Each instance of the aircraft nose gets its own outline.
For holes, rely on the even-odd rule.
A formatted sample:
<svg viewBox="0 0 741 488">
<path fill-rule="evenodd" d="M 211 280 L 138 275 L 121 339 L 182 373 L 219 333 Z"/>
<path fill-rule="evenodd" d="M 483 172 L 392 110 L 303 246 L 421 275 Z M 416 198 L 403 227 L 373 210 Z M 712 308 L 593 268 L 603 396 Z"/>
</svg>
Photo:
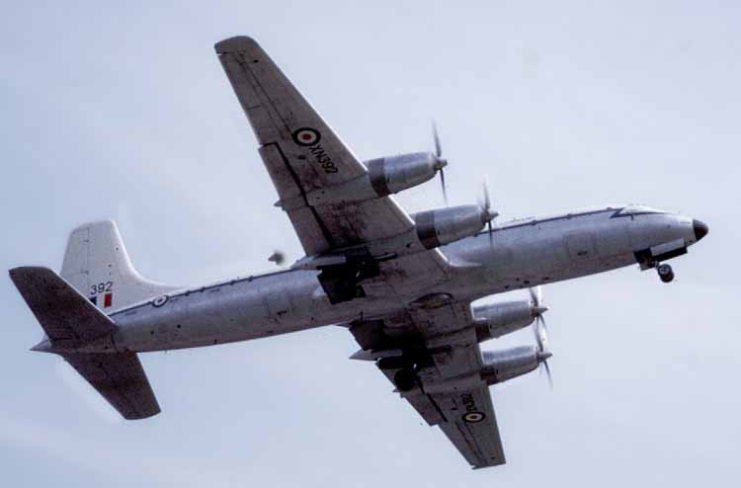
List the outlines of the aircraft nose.
<svg viewBox="0 0 741 488">
<path fill-rule="evenodd" d="M 693 221 L 693 228 L 696 240 L 697 241 L 701 240 L 709 231 L 708 225 L 699 220 L 695 219 Z"/>
</svg>

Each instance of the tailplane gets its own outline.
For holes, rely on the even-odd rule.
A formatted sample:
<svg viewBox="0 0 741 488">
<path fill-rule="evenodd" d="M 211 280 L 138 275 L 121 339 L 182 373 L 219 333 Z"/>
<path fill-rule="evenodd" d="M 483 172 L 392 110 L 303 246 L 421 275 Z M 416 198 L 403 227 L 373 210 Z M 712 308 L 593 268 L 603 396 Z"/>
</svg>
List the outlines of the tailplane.
<svg viewBox="0 0 741 488">
<path fill-rule="evenodd" d="M 60 275 L 47 268 L 26 266 L 10 270 L 10 277 L 48 336 L 32 350 L 59 354 L 126 419 L 143 419 L 159 413 L 160 407 L 135 352 L 117 351 L 112 342 L 119 326 L 108 315 L 117 309 L 167 293 L 177 288 L 154 283 L 141 277 L 132 266 L 115 223 L 110 220 L 81 225 L 71 233 Z"/>
<path fill-rule="evenodd" d="M 32 350 L 59 354 L 71 365 L 126 419 L 140 419 L 150 417 L 160 412 L 160 407 L 135 352 L 116 352 L 111 339 L 118 329 L 115 323 L 77 290 L 50 269 L 41 267 L 20 267 L 9 270 L 11 279 L 46 333 L 47 338 Z M 89 353 L 77 351 L 97 342 L 102 352 Z"/>
<path fill-rule="evenodd" d="M 73 230 L 70 235 L 60 275 L 67 282 L 106 313 L 168 292 L 178 288 L 152 282 L 142 277 L 134 268 L 130 260 L 115 222 L 107 220 L 85 224 Z"/>
</svg>

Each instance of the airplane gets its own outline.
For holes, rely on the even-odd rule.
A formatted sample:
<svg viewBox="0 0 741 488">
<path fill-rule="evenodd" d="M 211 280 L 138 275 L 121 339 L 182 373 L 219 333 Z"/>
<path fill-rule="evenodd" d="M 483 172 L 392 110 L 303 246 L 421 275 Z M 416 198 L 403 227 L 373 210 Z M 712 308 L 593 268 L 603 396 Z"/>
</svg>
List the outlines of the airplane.
<svg viewBox="0 0 741 488">
<path fill-rule="evenodd" d="M 493 224 L 496 214 L 485 191 L 483 205 L 452 206 L 409 214 L 391 196 L 440 176 L 445 190 L 443 167 L 447 166 L 435 131 L 435 150 L 360 162 L 253 39 L 240 35 L 215 44 L 216 53 L 259 143 L 258 151 L 278 193 L 278 206 L 286 212 L 306 255 L 284 270 L 191 288 L 163 285 L 145 279 L 134 269 L 114 221 L 85 223 L 71 232 L 60 273 L 38 266 L 16 267 L 8 273 L 46 335 L 32 350 L 60 355 L 126 419 L 145 419 L 161 411 L 137 354 L 243 341 L 330 325 L 346 327 L 361 347 L 351 358 L 373 362 L 429 425 L 438 426 L 473 468 L 501 465 L 506 462 L 489 387 L 538 369 L 551 356 L 544 322 L 541 286 L 638 264 L 641 270 L 655 269 L 663 282 L 671 282 L 675 273 L 666 261 L 684 254 L 708 233 L 708 226 L 699 220 L 642 206 L 624 205 Z M 536 345 L 482 352 L 480 344 L 532 325 Z M 530 290 L 530 299 L 475 305 L 474 300 L 518 289 Z"/>
</svg>

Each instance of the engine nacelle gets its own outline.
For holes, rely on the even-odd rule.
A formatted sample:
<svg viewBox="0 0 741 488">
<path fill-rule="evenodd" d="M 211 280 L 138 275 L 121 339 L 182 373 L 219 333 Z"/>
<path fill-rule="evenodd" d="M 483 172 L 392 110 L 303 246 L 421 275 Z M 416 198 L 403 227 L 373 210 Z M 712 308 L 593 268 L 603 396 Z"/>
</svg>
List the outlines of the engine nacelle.
<svg viewBox="0 0 741 488">
<path fill-rule="evenodd" d="M 371 185 L 377 196 L 386 196 L 422 184 L 435 176 L 436 172 L 446 165 L 446 161 L 437 157 L 433 153 L 419 152 L 376 159 L 365 162 L 368 170 Z"/>
<path fill-rule="evenodd" d="M 483 351 L 482 356 L 484 365 L 481 370 L 481 377 L 489 385 L 500 383 L 535 370 L 541 362 L 545 361 L 551 354 L 547 352 L 538 351 L 536 347 L 530 346 L 522 346 L 506 350 L 498 351 Z"/>
<path fill-rule="evenodd" d="M 479 306 L 473 308 L 473 316 L 475 321 L 476 331 L 479 342 L 503 336 L 532 324 L 536 317 L 546 311 L 548 307 L 540 306 L 536 306 L 531 300 L 522 300 L 518 301 L 503 302 Z"/>
<path fill-rule="evenodd" d="M 489 216 L 487 211 L 476 205 L 465 205 L 420 212 L 413 215 L 419 240 L 426 249 L 430 249 L 474 235 L 481 231 L 488 220 Z"/>
<path fill-rule="evenodd" d="M 310 205 L 315 206 L 345 202 L 352 202 L 369 200 L 381 197 L 416 186 L 429 180 L 435 176 L 436 172 L 446 166 L 447 162 L 431 153 L 420 152 L 375 159 L 364 162 L 369 171 L 362 176 L 333 187 L 328 191 L 324 189 L 318 189 L 306 193 L 305 197 Z M 282 201 L 277 204 L 285 209 L 290 208 L 295 204 L 289 200 Z M 303 204 L 301 199 L 298 204 Z"/>
</svg>

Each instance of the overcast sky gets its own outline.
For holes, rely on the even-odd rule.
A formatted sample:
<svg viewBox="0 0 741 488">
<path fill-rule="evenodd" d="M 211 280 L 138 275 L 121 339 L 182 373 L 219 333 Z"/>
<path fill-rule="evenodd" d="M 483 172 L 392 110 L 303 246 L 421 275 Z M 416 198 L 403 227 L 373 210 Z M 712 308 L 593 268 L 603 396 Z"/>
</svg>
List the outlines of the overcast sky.
<svg viewBox="0 0 741 488">
<path fill-rule="evenodd" d="M 102 218 L 116 218 L 136 267 L 149 278 L 176 284 L 195 284 L 275 269 L 266 259 L 274 249 L 283 249 L 293 262 L 302 252 L 287 218 L 272 204 L 278 199 L 257 153 L 257 145 L 212 48 L 215 42 L 238 33 L 255 37 L 360 158 L 431 149 L 430 120 L 436 118 L 447 159 L 451 204 L 475 203 L 485 174 L 503 219 L 560 212 L 586 206 L 636 201 L 706 220 L 710 236 L 673 263 L 677 278 L 670 286 L 634 267 L 544 288 L 551 338 L 554 391 L 537 372 L 492 390 L 508 465 L 473 472 L 438 429 L 429 428 L 372 364 L 346 359 L 358 348 L 347 330 L 328 328 L 212 348 L 142 355 L 142 361 L 164 412 L 146 421 L 125 422 L 59 358 L 27 351 L 43 334 L 8 278 L 0 280 L 0 474 L 7 486 L 257 486 L 590 487 L 726 485 L 740 476 L 741 432 L 739 270 L 739 184 L 741 9 L 738 2 L 426 1 L 412 2 L 226 2 L 5 2 L 0 17 L 0 163 L 1 269 L 28 264 L 60 267 L 68 232 L 79 223 Z M 398 200 L 410 211 L 443 205 L 437 181 L 403 194 Z M 533 342 L 530 330 L 484 346 L 493 349 Z"/>
</svg>

